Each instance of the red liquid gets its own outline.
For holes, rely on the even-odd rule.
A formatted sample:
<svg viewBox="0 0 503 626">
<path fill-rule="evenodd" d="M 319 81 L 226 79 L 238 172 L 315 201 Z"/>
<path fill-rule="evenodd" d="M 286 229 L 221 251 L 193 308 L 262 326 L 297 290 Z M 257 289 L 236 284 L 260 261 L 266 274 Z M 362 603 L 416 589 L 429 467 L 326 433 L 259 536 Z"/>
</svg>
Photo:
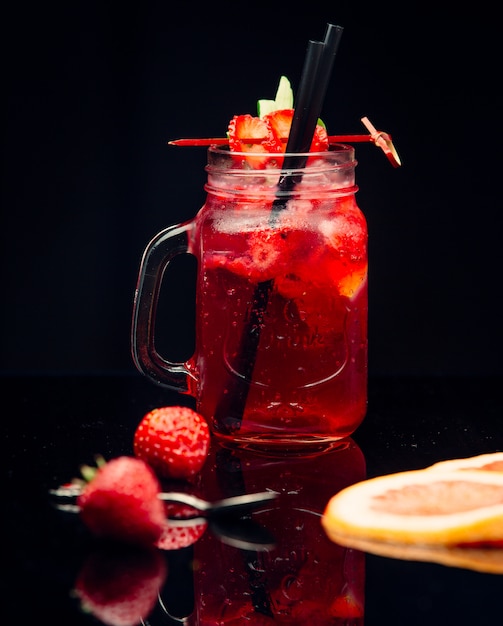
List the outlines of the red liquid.
<svg viewBox="0 0 503 626">
<path fill-rule="evenodd" d="M 292 200 L 271 224 L 272 201 L 251 199 L 234 204 L 231 199 L 209 194 L 194 241 L 204 241 L 202 250 L 192 250 L 200 260 L 198 295 L 197 349 L 191 364 L 198 380 L 198 388 L 191 391 L 198 399 L 198 409 L 210 422 L 213 432 L 234 442 L 255 440 L 263 444 L 305 443 L 335 440 L 350 435 L 363 420 L 367 403 L 367 233 L 365 219 L 356 204 L 354 195 Z M 258 344 L 243 355 L 243 337 L 259 336 Z M 264 311 L 260 318 L 253 323 L 253 310 L 263 304 Z M 266 297 L 257 302 L 256 295 L 259 284 Z"/>
<path fill-rule="evenodd" d="M 359 551 L 345 548 L 329 540 L 321 526 L 321 515 L 330 497 L 348 485 L 365 478 L 365 461 L 360 449 L 351 439 L 335 444 L 339 448 L 307 457 L 297 456 L 260 456 L 248 450 L 228 450 L 214 444 L 202 476 L 202 489 L 207 496 L 216 499 L 245 492 L 273 490 L 279 497 L 263 510 L 251 513 L 252 520 L 270 532 L 277 544 L 268 550 L 244 549 L 227 544 L 211 532 L 206 532 L 194 546 L 195 579 L 195 595 L 197 599 L 197 623 L 203 626 L 250 624 L 256 625 L 281 624 L 319 626 L 363 626 L 364 619 L 365 554 Z"/>
</svg>

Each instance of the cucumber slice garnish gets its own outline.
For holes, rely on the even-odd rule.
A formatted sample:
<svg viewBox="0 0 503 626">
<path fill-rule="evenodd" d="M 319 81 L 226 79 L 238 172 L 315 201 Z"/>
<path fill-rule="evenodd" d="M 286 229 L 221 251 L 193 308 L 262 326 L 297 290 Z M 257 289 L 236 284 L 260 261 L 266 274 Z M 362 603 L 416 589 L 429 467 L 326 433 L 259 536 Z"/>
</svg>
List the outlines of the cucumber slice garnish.
<svg viewBox="0 0 503 626">
<path fill-rule="evenodd" d="M 262 117 L 276 110 L 289 109 L 293 109 L 293 91 L 289 80 L 285 76 L 281 76 L 276 94 L 275 100 L 260 99 L 257 103 L 257 109 L 259 117 Z"/>
<path fill-rule="evenodd" d="M 276 110 L 289 109 L 293 108 L 293 91 L 291 85 L 289 81 L 285 76 L 281 76 L 278 88 L 275 99 L 276 106 Z"/>
<path fill-rule="evenodd" d="M 275 100 L 260 99 L 262 100 L 258 100 L 257 105 L 258 117 L 262 118 L 266 115 L 276 110 L 276 105 Z"/>
</svg>

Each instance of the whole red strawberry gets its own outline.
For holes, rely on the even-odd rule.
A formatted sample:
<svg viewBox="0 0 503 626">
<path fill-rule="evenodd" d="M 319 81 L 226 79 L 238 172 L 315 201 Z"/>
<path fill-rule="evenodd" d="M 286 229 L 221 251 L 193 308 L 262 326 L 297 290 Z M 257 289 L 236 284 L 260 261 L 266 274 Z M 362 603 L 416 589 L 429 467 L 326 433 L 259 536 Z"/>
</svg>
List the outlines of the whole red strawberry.
<svg viewBox="0 0 503 626">
<path fill-rule="evenodd" d="M 175 406 L 154 409 L 145 415 L 135 431 L 134 438 L 134 451 L 135 455 L 149 464 L 158 475 L 166 478 L 189 479 L 196 475 L 201 469 L 205 462 L 208 454 L 210 439 L 209 429 L 206 421 L 202 416 L 188 407 Z"/>
<path fill-rule="evenodd" d="M 164 529 L 165 517 L 163 503 L 158 497 L 160 490 L 160 484 L 152 469 L 142 460 L 134 457 L 120 456 L 99 467 L 94 476 L 84 488 L 77 501 L 84 524 L 97 536 L 136 545 L 153 545 L 159 538 Z"/>
<path fill-rule="evenodd" d="M 86 559 L 80 570 L 75 583 L 74 590 L 80 601 L 82 610 L 93 615 L 102 622 L 110 626 L 133 626 L 144 622 L 154 608 L 167 574 L 165 559 L 157 550 L 150 550 L 143 548 L 124 547 L 118 548 L 109 545 L 90 554 Z"/>
</svg>

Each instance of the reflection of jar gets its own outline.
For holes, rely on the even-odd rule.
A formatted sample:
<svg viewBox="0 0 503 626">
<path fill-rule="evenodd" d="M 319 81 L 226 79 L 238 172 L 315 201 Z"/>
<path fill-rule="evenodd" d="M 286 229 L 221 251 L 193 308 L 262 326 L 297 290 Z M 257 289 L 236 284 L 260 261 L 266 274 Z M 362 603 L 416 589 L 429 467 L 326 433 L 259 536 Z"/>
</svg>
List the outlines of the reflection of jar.
<svg viewBox="0 0 503 626">
<path fill-rule="evenodd" d="M 203 491 L 208 497 L 216 499 L 241 493 L 269 490 L 279 493 L 277 500 L 251 515 L 252 520 L 271 532 L 277 544 L 270 550 L 243 550 L 224 543 L 209 531 L 195 545 L 195 587 L 200 625 L 244 623 L 253 616 L 252 625 L 273 623 L 321 625 L 343 624 L 345 619 L 353 619 L 355 624 L 363 624 L 364 594 L 364 554 L 338 545 L 330 541 L 321 526 L 321 516 L 330 497 L 343 488 L 365 478 L 365 462 L 362 452 L 351 439 L 339 442 L 335 449 L 308 456 L 286 455 L 261 455 L 249 450 L 230 449 L 214 444 L 201 478 Z"/>
</svg>

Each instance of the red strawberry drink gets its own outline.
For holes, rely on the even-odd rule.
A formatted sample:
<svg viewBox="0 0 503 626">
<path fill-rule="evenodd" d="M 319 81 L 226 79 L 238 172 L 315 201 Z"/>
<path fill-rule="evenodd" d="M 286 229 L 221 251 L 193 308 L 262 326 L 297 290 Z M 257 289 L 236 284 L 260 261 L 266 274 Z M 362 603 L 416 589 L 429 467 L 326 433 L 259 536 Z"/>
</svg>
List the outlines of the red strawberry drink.
<svg viewBox="0 0 503 626">
<path fill-rule="evenodd" d="M 296 176 L 291 190 L 277 192 L 283 154 L 244 154 L 213 148 L 209 152 L 207 199 L 189 239 L 189 249 L 199 260 L 197 299 L 197 348 L 188 366 L 194 375 L 191 391 L 198 399 L 198 410 L 208 419 L 214 433 L 231 441 L 256 442 L 262 445 L 297 444 L 335 440 L 352 434 L 366 413 L 367 391 L 367 232 L 365 219 L 355 201 L 354 152 L 351 147 L 339 145 L 324 153 L 311 153 L 305 168 Z"/>
<path fill-rule="evenodd" d="M 365 417 L 367 401 L 367 229 L 365 219 L 356 202 L 354 149 L 348 145 L 330 144 L 323 124 L 317 123 L 308 154 L 285 153 L 295 109 L 283 106 L 293 101 L 287 79 L 280 81 L 276 101 L 259 101 L 260 116 L 236 115 L 228 125 L 228 147 L 209 147 L 205 204 L 193 220 L 164 229 L 149 243 L 143 258 L 134 306 L 132 344 L 136 366 L 159 384 L 193 395 L 212 432 L 224 440 L 248 445 L 301 447 L 350 436 Z M 175 363 L 156 353 L 154 332 L 155 314 L 163 271 L 175 256 L 187 252 L 198 258 L 195 352 L 186 363 Z"/>
</svg>

